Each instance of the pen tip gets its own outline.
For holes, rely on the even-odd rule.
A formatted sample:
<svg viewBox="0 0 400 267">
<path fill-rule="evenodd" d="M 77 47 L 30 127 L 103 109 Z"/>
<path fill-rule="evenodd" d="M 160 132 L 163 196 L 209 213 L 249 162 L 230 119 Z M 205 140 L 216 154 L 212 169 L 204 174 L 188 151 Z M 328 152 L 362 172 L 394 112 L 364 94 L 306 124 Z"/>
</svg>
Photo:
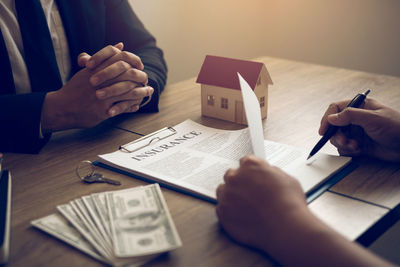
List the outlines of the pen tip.
<svg viewBox="0 0 400 267">
<path fill-rule="evenodd" d="M 307 158 L 307 160 L 311 158 L 311 156 L 310 154 Z"/>
</svg>

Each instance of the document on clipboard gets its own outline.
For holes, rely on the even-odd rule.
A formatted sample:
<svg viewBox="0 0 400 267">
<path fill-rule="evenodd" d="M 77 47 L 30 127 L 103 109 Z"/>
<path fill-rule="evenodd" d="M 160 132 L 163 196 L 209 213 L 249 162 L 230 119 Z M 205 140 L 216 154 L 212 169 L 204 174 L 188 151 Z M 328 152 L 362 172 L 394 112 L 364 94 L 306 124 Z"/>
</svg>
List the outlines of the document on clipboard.
<svg viewBox="0 0 400 267">
<path fill-rule="evenodd" d="M 120 146 L 120 150 L 124 152 L 131 153 L 132 153 L 141 149 L 147 147 L 153 143 L 160 141 L 175 134 L 176 134 L 176 132 L 174 128 L 170 127 L 166 127 L 153 133 L 149 135 L 143 137 L 137 140 L 135 140 L 127 144 Z"/>
<path fill-rule="evenodd" d="M 245 155 L 253 153 L 248 129 L 232 131 L 210 128 L 194 122 L 188 119 L 180 124 L 162 129 L 121 147 L 117 151 L 99 156 L 99 162 L 103 165 L 127 174 L 152 182 L 157 182 L 164 186 L 199 197 L 215 203 L 216 197 L 215 191 L 218 185 L 223 182 L 223 176 L 227 169 L 238 167 L 239 159 Z M 300 181 L 303 190 L 307 193 L 317 188 L 334 174 L 343 168 L 349 162 L 351 158 L 329 155 L 320 153 L 311 165 L 305 162 L 309 151 L 275 142 L 264 140 L 264 148 L 267 161 L 271 164 L 279 167 Z"/>
</svg>

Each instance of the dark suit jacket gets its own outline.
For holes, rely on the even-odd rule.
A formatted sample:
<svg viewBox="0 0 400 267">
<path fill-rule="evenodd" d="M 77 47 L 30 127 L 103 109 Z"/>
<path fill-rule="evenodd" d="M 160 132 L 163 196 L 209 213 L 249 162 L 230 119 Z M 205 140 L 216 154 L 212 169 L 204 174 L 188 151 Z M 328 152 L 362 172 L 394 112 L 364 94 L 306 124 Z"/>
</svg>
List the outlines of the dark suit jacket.
<svg viewBox="0 0 400 267">
<path fill-rule="evenodd" d="M 93 54 L 108 45 L 112 45 L 122 41 L 124 45 L 124 50 L 132 52 L 140 57 L 145 67 L 144 71 L 149 75 L 149 85 L 155 89 L 151 102 L 141 109 L 141 112 L 149 112 L 158 111 L 158 105 L 159 95 L 164 87 L 166 80 L 166 74 L 167 70 L 162 51 L 156 47 L 155 40 L 132 11 L 127 0 L 56 0 L 67 38 L 71 59 L 71 77 L 80 69 L 77 63 L 77 56 L 82 52 Z M 12 152 L 37 153 L 48 140 L 49 136 L 42 139 L 38 139 L 38 133 L 43 102 L 46 93 L 41 86 L 32 89 L 32 93 L 15 95 L 15 88 L 9 59 L 2 35 L 0 35 L 0 152 Z M 52 91 L 60 88 L 51 88 Z"/>
</svg>

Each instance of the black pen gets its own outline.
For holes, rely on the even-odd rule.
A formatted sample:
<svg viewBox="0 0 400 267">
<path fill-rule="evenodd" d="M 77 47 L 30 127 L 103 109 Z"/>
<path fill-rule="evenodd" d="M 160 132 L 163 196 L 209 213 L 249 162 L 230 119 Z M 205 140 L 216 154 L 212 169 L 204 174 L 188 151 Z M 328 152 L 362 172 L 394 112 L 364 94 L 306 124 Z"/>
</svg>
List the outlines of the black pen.
<svg viewBox="0 0 400 267">
<path fill-rule="evenodd" d="M 322 137 L 314 147 L 310 153 L 307 159 L 307 160 L 318 152 L 326 143 L 336 132 L 339 128 L 340 127 L 336 126 L 330 125 L 327 130 Z M 347 106 L 347 107 L 351 107 L 358 108 L 364 101 L 366 97 L 370 92 L 369 88 L 365 93 L 361 94 L 357 94 L 350 102 Z"/>
</svg>

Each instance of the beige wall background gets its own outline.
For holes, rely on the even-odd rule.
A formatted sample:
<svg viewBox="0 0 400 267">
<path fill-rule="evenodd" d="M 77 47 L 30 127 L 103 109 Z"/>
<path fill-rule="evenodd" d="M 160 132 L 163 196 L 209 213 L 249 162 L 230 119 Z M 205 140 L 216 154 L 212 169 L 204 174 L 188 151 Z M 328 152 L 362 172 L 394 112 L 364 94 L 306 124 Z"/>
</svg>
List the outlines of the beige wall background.
<svg viewBox="0 0 400 267">
<path fill-rule="evenodd" d="M 396 0 L 256 0 L 246 1 L 224 0 L 129 0 L 134 10 L 145 25 L 156 37 L 159 45 L 164 51 L 169 68 L 169 84 L 198 75 L 204 56 L 208 54 L 245 59 L 250 59 L 261 56 L 268 56 L 284 58 L 391 75 L 400 76 L 400 1 Z"/>
</svg>

